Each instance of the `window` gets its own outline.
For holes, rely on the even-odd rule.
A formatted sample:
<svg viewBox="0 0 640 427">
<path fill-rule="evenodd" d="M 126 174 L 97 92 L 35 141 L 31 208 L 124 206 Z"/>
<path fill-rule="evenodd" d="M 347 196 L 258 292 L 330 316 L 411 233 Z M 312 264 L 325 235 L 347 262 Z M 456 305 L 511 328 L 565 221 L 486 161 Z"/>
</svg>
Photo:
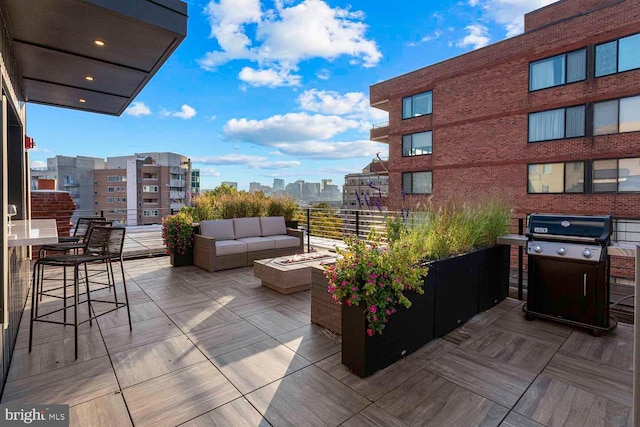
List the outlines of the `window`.
<svg viewBox="0 0 640 427">
<path fill-rule="evenodd" d="M 620 159 L 618 163 L 618 192 L 640 192 L 640 158 L 632 158 L 630 159 Z"/>
<path fill-rule="evenodd" d="M 636 34 L 596 46 L 595 71 L 596 77 L 599 77 L 629 70 L 640 68 L 640 34 Z"/>
<path fill-rule="evenodd" d="M 126 176 L 107 176 L 107 182 L 126 182 Z"/>
<path fill-rule="evenodd" d="M 592 178 L 593 180 L 592 189 L 594 193 L 607 192 L 616 192 L 617 188 L 617 159 L 611 160 L 602 160 L 594 161 L 593 164 Z"/>
<path fill-rule="evenodd" d="M 533 91 L 579 81 L 586 79 L 586 49 L 582 49 L 577 51 L 548 58 L 530 63 L 530 70 L 529 79 L 530 85 L 530 91 Z"/>
<path fill-rule="evenodd" d="M 640 96 L 634 96 L 617 100 L 613 100 L 595 103 L 594 106 L 594 135 L 600 135 L 638 131 L 640 131 Z"/>
<path fill-rule="evenodd" d="M 156 185 L 154 186 L 143 186 L 143 192 L 158 192 L 158 186 Z"/>
<path fill-rule="evenodd" d="M 584 162 L 569 162 L 565 163 L 530 164 L 528 167 L 528 193 L 583 193 L 585 190 L 584 182 L 585 178 L 584 169 Z"/>
<path fill-rule="evenodd" d="M 157 180 L 158 178 L 158 174 L 156 173 L 144 173 L 143 176 L 144 179 L 152 179 Z"/>
<path fill-rule="evenodd" d="M 110 192 L 115 192 L 115 188 L 113 187 L 107 187 L 107 192 L 112 193 Z"/>
<path fill-rule="evenodd" d="M 585 105 L 579 106 L 533 113 L 529 113 L 529 142 L 535 142 L 566 138 L 580 137 L 585 135 Z"/>
<path fill-rule="evenodd" d="M 424 115 L 432 114 L 432 91 L 426 92 L 403 98 L 403 114 L 402 118 L 407 119 Z"/>
<path fill-rule="evenodd" d="M 432 194 L 432 174 L 431 170 L 426 172 L 419 172 L 403 173 L 402 178 L 403 188 L 404 194 Z"/>
<path fill-rule="evenodd" d="M 402 157 L 411 156 L 424 155 L 432 153 L 432 131 L 423 132 L 409 135 L 403 135 L 402 140 Z"/>
</svg>

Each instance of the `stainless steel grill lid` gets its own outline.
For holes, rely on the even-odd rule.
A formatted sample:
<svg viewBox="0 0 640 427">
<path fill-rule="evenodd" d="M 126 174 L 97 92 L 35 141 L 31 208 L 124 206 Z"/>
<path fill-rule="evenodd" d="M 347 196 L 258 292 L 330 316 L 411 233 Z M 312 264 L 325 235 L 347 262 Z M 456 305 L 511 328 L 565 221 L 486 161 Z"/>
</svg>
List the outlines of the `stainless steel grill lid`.
<svg viewBox="0 0 640 427">
<path fill-rule="evenodd" d="M 529 239 L 542 239 L 557 240 L 591 242 L 598 243 L 602 245 L 608 245 L 612 234 L 612 225 L 611 216 L 607 215 L 603 216 L 589 216 L 567 215 L 545 214 L 531 214 L 529 218 L 529 223 L 525 233 Z"/>
</svg>

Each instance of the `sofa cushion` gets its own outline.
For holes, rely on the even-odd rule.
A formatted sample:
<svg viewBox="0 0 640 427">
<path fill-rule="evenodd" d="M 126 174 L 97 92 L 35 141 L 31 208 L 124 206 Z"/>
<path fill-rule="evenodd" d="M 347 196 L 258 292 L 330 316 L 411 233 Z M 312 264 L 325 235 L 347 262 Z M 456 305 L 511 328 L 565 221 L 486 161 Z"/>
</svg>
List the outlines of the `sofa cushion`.
<svg viewBox="0 0 640 427">
<path fill-rule="evenodd" d="M 263 237 L 248 237 L 236 240 L 238 241 L 246 243 L 248 252 L 267 250 L 275 250 L 276 246 L 275 241 L 269 238 Z"/>
<path fill-rule="evenodd" d="M 239 254 L 247 252 L 247 243 L 235 240 L 215 240 L 216 256 L 227 255 Z"/>
<path fill-rule="evenodd" d="M 260 217 L 260 221 L 262 233 L 262 236 L 285 235 L 287 234 L 285 221 L 283 216 L 279 216 L 277 217 Z"/>
<path fill-rule="evenodd" d="M 278 235 L 276 236 L 269 236 L 264 238 L 273 240 L 275 244 L 276 249 L 290 248 L 300 246 L 300 238 L 292 236 L 284 235 Z"/>
<path fill-rule="evenodd" d="M 233 224 L 233 220 L 229 219 L 224 219 L 222 220 L 206 220 L 200 222 L 200 234 L 209 237 L 213 238 L 217 240 L 231 240 L 235 239 L 234 229 Z"/>
<path fill-rule="evenodd" d="M 259 217 L 252 217 L 250 218 L 234 218 L 233 221 L 235 234 L 235 238 L 238 239 L 250 237 L 260 237 L 261 235 L 260 221 Z"/>
</svg>

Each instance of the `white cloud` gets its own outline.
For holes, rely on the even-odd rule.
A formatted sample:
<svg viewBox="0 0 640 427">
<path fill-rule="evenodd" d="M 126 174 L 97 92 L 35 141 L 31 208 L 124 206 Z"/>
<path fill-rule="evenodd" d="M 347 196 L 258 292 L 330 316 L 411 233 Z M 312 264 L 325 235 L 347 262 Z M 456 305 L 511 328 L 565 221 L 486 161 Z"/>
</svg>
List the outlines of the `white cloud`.
<svg viewBox="0 0 640 427">
<path fill-rule="evenodd" d="M 217 170 L 214 168 L 209 167 L 207 168 L 200 168 L 200 175 L 203 176 L 210 176 L 217 177 L 221 176 L 221 173 Z"/>
<path fill-rule="evenodd" d="M 134 102 L 125 110 L 125 114 L 137 117 L 142 116 L 151 115 L 152 113 L 151 109 L 146 105 L 142 102 Z"/>
<path fill-rule="evenodd" d="M 384 111 L 370 107 L 370 103 L 369 99 L 364 93 L 358 92 L 352 92 L 341 94 L 334 91 L 327 91 L 312 89 L 304 92 L 299 96 L 297 101 L 304 110 L 325 114 L 344 116 L 351 119 L 362 120 L 369 122 L 378 122 L 388 120 L 388 113 Z"/>
<path fill-rule="evenodd" d="M 285 143 L 273 144 L 282 152 L 292 156 L 313 159 L 344 159 L 362 157 L 375 157 L 376 153 L 383 153 L 383 157 L 387 157 L 388 145 L 367 140 L 358 140 L 356 141 L 339 142 L 331 141 L 308 141 L 300 143 Z"/>
<path fill-rule="evenodd" d="M 292 74 L 290 69 L 277 69 L 275 68 L 258 70 L 248 67 L 244 67 L 239 74 L 239 79 L 247 83 L 252 86 L 265 86 L 269 87 L 292 86 L 296 86 L 300 84 L 301 76 Z"/>
<path fill-rule="evenodd" d="M 430 41 L 439 39 L 442 35 L 442 31 L 438 30 L 437 30 L 433 32 L 433 33 L 423 37 L 421 40 L 421 42 L 428 42 Z"/>
<path fill-rule="evenodd" d="M 328 80 L 330 77 L 330 72 L 328 69 L 324 68 L 319 70 L 316 72 L 316 77 L 321 80 Z"/>
<path fill-rule="evenodd" d="M 488 28 L 486 26 L 479 24 L 473 24 L 464 28 L 469 33 L 465 37 L 457 42 L 456 46 L 463 48 L 471 46 L 475 50 L 483 47 L 489 44 L 490 40 Z"/>
<path fill-rule="evenodd" d="M 505 27 L 507 37 L 511 37 L 520 34 L 524 31 L 524 14 L 556 2 L 557 0 L 469 0 L 470 6 L 481 6 L 487 18 Z"/>
<path fill-rule="evenodd" d="M 292 160 L 294 161 L 270 161 L 258 162 L 250 165 L 251 168 L 264 169 L 283 169 L 296 167 L 301 165 L 301 161 Z"/>
<path fill-rule="evenodd" d="M 223 129 L 224 134 L 232 140 L 250 142 L 266 146 L 272 146 L 276 143 L 315 140 L 324 140 L 351 129 L 360 129 L 363 123 L 343 118 L 336 115 L 325 116 L 320 114 L 310 115 L 306 113 L 289 113 L 284 115 L 277 115 L 261 120 L 249 120 L 245 118 L 228 120 Z"/>
<path fill-rule="evenodd" d="M 197 112 L 194 108 L 184 103 L 179 111 L 171 111 L 164 109 L 159 112 L 160 116 L 165 117 L 174 117 L 183 119 L 188 120 L 196 116 Z"/>
<path fill-rule="evenodd" d="M 45 168 L 47 167 L 47 163 L 43 161 L 32 161 L 30 165 L 31 168 Z"/>
<path fill-rule="evenodd" d="M 204 164 L 207 165 L 247 165 L 266 160 L 266 158 L 261 156 L 256 156 L 236 154 L 227 154 L 225 155 L 213 156 L 191 157 L 192 163 Z"/>
<path fill-rule="evenodd" d="M 375 41 L 366 38 L 365 34 L 368 27 L 362 22 L 364 14 L 358 11 L 353 12 L 348 9 L 332 8 L 323 0 L 305 0 L 289 6 L 291 0 L 276 0 L 274 9 L 262 10 L 260 0 L 211 0 L 205 9 L 211 28 L 211 37 L 216 39 L 220 49 L 205 54 L 198 62 L 203 69 L 212 70 L 218 66 L 233 60 L 248 60 L 259 64 L 257 69 L 246 67 L 242 70 L 240 78 L 249 84 L 267 86 L 290 86 L 300 84 L 300 77 L 293 74 L 300 62 L 312 58 L 323 58 L 329 60 L 345 55 L 366 67 L 376 66 L 382 57 Z"/>
</svg>

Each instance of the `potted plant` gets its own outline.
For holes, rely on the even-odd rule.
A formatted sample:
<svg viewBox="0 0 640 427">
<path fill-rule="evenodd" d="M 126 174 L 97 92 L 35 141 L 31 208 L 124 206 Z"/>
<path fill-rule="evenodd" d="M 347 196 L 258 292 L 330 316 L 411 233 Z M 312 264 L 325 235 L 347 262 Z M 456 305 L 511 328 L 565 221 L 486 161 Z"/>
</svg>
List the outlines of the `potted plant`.
<svg viewBox="0 0 640 427">
<path fill-rule="evenodd" d="M 342 363 L 363 378 L 416 350 L 433 338 L 433 288 L 423 289 L 424 278 L 427 274 L 427 268 L 419 266 L 420 256 L 407 244 L 390 244 L 385 248 L 375 242 L 369 243 L 352 236 L 346 240 L 347 249 L 338 249 L 339 257 L 335 264 L 327 266 L 325 273 L 329 283 L 328 290 L 336 302 L 342 304 Z"/>
<path fill-rule="evenodd" d="M 166 251 L 171 257 L 171 264 L 175 267 L 184 266 L 193 264 L 193 246 L 194 222 L 191 216 L 185 212 L 181 212 L 175 215 L 171 215 L 162 220 L 162 234 L 163 242 L 166 247 Z"/>
<path fill-rule="evenodd" d="M 266 212 L 267 216 L 284 216 L 286 227 L 297 229 L 299 224 L 298 220 L 294 218 L 300 209 L 293 198 L 286 196 L 279 197 L 273 197 L 268 200 Z"/>
</svg>

